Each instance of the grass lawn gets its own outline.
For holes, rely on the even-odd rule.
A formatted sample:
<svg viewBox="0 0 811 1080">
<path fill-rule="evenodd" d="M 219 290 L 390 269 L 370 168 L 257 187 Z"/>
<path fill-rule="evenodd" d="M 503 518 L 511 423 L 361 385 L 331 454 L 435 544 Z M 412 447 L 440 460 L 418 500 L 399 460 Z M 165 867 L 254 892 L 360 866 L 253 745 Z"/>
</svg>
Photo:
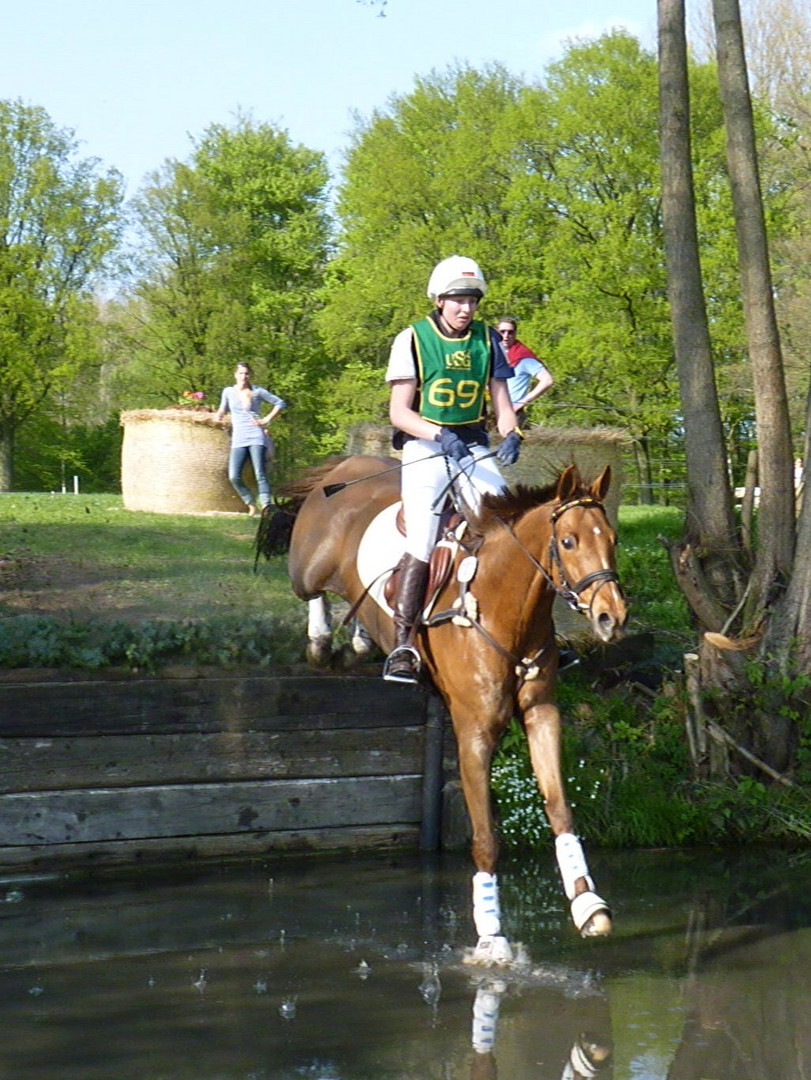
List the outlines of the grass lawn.
<svg viewBox="0 0 811 1080">
<path fill-rule="evenodd" d="M 286 661 L 303 654 L 305 610 L 291 592 L 283 556 L 252 569 L 256 520 L 240 514 L 173 515 L 126 511 L 118 495 L 0 493 L 0 667 L 49 666 L 99 667 L 122 662 L 150 666 L 179 654 L 189 659 L 220 664 L 270 662 L 268 648 L 257 643 L 274 638 Z M 620 510 L 619 572 L 631 604 L 631 630 L 657 630 L 677 638 L 687 631 L 686 609 L 673 580 L 659 533 L 679 534 L 681 510 L 658 507 L 630 507 Z M 122 636 L 121 626 L 132 627 L 118 642 L 102 644 L 100 638 Z"/>
<path fill-rule="evenodd" d="M 299 606 L 290 590 L 283 559 L 260 563 L 259 572 L 253 573 L 253 542 L 257 522 L 246 515 L 171 515 L 126 511 L 117 495 L 1 494 L 0 499 L 0 617 L 31 613 L 75 619 L 196 619 L 235 613 L 255 615 Z"/>
</svg>

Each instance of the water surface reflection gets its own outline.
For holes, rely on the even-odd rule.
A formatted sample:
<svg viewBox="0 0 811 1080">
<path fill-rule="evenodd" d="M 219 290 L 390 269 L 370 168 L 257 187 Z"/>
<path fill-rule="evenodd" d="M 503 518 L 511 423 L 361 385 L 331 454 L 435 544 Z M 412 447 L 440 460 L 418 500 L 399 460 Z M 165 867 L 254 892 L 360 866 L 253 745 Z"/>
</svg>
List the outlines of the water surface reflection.
<svg viewBox="0 0 811 1080">
<path fill-rule="evenodd" d="M 472 970 L 462 962 L 464 948 L 473 943 L 469 914 L 470 867 L 466 858 L 399 856 L 280 858 L 265 863 L 96 880 L 0 880 L 0 1077 L 162 1080 L 531 1080 L 697 1080 L 724 1075 L 759 1080 L 806 1077 L 811 1063 L 809 859 L 768 852 L 593 854 L 594 870 L 616 910 L 616 934 L 606 941 L 581 941 L 574 935 L 550 858 L 505 860 L 501 875 L 507 935 L 525 945 L 526 963 L 506 972 Z"/>
</svg>

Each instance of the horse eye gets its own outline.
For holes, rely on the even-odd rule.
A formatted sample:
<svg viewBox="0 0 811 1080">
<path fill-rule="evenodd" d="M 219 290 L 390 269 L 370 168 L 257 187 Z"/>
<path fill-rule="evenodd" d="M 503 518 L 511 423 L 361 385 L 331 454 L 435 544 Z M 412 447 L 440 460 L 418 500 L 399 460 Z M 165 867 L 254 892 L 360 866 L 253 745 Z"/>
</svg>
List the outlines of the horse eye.
<svg viewBox="0 0 811 1080">
<path fill-rule="evenodd" d="M 574 537 L 570 536 L 565 536 L 561 541 L 562 546 L 566 550 L 570 550 L 574 549 L 575 545 L 575 541 Z"/>
</svg>

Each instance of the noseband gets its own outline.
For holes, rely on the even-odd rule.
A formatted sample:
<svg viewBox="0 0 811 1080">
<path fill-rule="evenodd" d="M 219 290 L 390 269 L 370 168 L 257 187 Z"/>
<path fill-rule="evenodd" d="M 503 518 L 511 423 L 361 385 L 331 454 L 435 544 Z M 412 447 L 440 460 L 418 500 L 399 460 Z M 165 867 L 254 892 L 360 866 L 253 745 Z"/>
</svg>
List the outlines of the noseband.
<svg viewBox="0 0 811 1080">
<path fill-rule="evenodd" d="M 584 496 L 560 504 L 550 516 L 551 532 L 548 551 L 549 555 L 550 570 L 546 569 L 538 559 L 520 542 L 511 527 L 502 522 L 505 528 L 531 562 L 552 588 L 573 610 L 590 615 L 594 600 L 601 587 L 608 582 L 615 582 L 619 589 L 619 577 L 615 570 L 601 569 L 586 575 L 574 584 L 568 583 L 559 548 L 556 525 L 558 521 L 567 511 L 579 507 L 595 507 L 605 513 L 603 504 L 592 496 Z M 599 582 L 598 588 L 594 590 L 588 605 L 580 601 L 580 595 L 587 587 Z M 553 573 L 556 569 L 559 582 L 555 582 Z"/>
</svg>

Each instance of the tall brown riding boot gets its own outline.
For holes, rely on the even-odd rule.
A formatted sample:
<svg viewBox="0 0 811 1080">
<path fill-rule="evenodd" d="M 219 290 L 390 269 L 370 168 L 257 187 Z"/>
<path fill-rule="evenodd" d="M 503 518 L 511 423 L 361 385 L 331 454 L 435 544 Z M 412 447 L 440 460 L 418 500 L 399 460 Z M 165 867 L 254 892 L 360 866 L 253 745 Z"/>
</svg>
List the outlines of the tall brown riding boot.
<svg viewBox="0 0 811 1080">
<path fill-rule="evenodd" d="M 424 603 L 429 567 L 428 563 L 418 559 L 406 552 L 401 561 L 398 577 L 397 597 L 394 605 L 395 647 L 389 655 L 384 665 L 383 676 L 385 680 L 412 683 L 417 683 L 420 669 L 420 656 L 413 645 L 413 631 Z"/>
</svg>

